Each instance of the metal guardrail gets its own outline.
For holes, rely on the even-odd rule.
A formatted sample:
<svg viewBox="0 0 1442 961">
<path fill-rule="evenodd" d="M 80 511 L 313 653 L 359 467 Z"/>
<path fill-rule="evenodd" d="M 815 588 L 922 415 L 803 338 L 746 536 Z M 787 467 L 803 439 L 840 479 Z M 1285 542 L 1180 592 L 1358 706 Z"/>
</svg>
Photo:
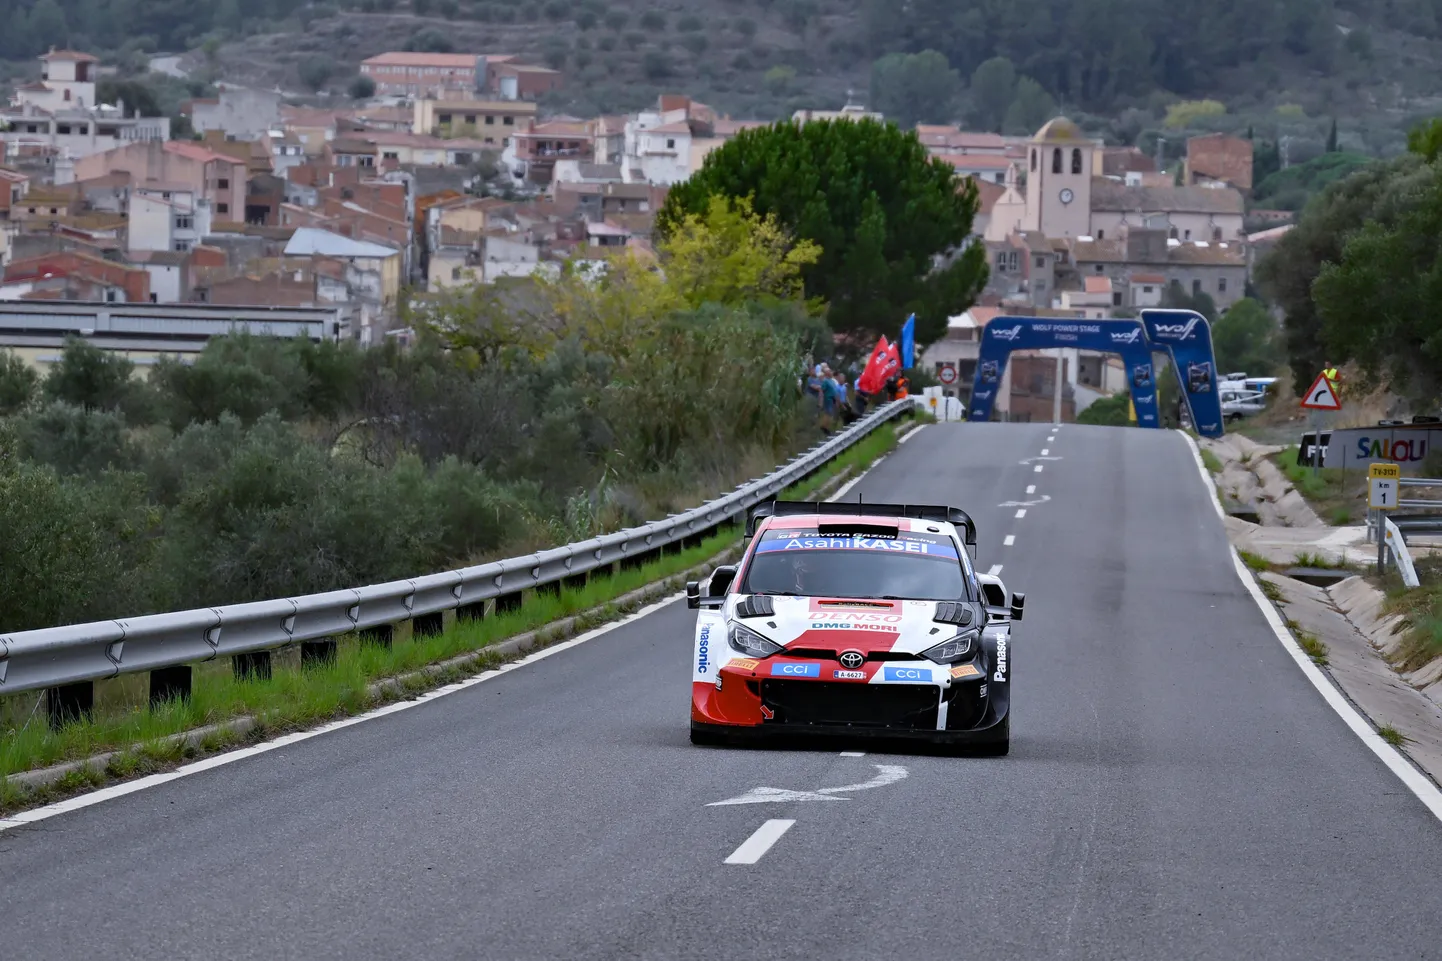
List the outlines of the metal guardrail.
<svg viewBox="0 0 1442 961">
<path fill-rule="evenodd" d="M 1401 537 L 1409 534 L 1442 536 L 1442 497 L 1434 499 L 1399 496 L 1397 510 L 1385 512 L 1369 510 L 1367 516 L 1367 538 L 1369 543 L 1377 543 L 1377 517 L 1386 513 L 1388 521 L 1399 530 Z M 1404 494 L 1406 488 L 1442 488 L 1442 479 L 1403 477 L 1399 482 Z"/>
<path fill-rule="evenodd" d="M 689 511 L 653 523 L 521 557 L 387 583 L 311 595 L 43 629 L 0 635 L 0 696 L 106 679 L 127 673 L 178 667 L 226 656 L 254 655 L 299 642 L 323 640 L 351 632 L 377 629 L 420 618 L 431 618 L 437 628 L 444 612 L 472 607 L 528 589 L 547 587 L 620 562 L 650 559 L 668 544 L 703 537 L 814 472 L 881 426 L 914 409 L 911 400 L 898 400 L 875 409 L 843 431 L 794 458 L 776 471 Z"/>
<path fill-rule="evenodd" d="M 1383 524 L 1385 543 L 1395 562 L 1404 585 L 1409 588 L 1419 587 L 1419 581 L 1403 535 L 1391 518 L 1383 516 Z"/>
</svg>

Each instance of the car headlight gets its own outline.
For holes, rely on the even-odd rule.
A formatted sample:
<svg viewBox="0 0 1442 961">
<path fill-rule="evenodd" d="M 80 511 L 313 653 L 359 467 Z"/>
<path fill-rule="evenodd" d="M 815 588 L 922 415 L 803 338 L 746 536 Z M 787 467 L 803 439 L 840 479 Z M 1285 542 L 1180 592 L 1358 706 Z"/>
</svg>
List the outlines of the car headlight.
<svg viewBox="0 0 1442 961">
<path fill-rule="evenodd" d="M 782 646 L 766 638 L 754 631 L 740 624 L 731 624 L 728 629 L 727 639 L 730 646 L 735 650 L 756 658 L 764 658 L 782 650 Z"/>
<path fill-rule="evenodd" d="M 970 656 L 973 650 L 973 646 L 979 636 L 979 631 L 974 630 L 960 634 L 925 651 L 922 656 L 939 664 L 951 664 Z"/>
</svg>

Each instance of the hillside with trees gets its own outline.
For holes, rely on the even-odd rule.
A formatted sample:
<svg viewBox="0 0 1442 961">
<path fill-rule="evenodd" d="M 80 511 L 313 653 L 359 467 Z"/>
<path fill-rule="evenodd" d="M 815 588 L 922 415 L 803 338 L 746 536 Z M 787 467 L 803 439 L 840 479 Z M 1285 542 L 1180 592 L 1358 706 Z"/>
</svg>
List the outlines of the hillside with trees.
<svg viewBox="0 0 1442 961">
<path fill-rule="evenodd" d="M 728 0 L 703 6 L 676 0 L 329 0 L 304 3 L 286 0 L 0 0 L 0 51 L 17 79 L 49 45 L 86 48 L 134 70 L 147 52 L 195 50 L 194 65 L 235 80 L 304 90 L 300 68 L 328 67 L 318 86 L 344 93 L 360 59 L 389 48 L 515 52 L 566 70 L 568 85 L 552 105 L 576 114 L 636 109 L 663 91 L 685 91 L 736 116 L 770 119 L 800 107 L 836 105 L 850 90 L 904 121 L 964 121 L 984 127 L 1021 129 L 1058 108 L 1121 143 L 1174 128 L 1173 107 L 1182 102 L 1215 102 L 1223 112 L 1204 112 L 1186 129 L 1279 127 L 1312 118 L 1294 137 L 1323 141 L 1331 117 L 1341 117 L 1341 148 L 1374 153 L 1400 150 L 1404 130 L 1434 106 L 1436 70 L 1442 63 L 1442 0 L 1217 0 L 1204 4 L 1163 4 L 1148 0 L 911 0 Z"/>
</svg>

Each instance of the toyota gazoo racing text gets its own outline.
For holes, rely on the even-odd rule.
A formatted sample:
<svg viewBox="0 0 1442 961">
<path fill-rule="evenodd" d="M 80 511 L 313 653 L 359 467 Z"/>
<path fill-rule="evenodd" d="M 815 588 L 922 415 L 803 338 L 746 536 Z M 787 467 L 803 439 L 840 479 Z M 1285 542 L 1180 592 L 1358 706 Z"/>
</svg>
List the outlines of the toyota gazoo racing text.
<svg viewBox="0 0 1442 961">
<path fill-rule="evenodd" d="M 707 581 L 687 584 L 688 606 L 699 610 L 694 642 L 691 738 L 694 743 L 721 743 L 744 736 L 815 733 L 913 738 L 999 756 L 1009 751 L 1010 627 L 1023 616 L 1024 594 L 1010 595 L 998 577 L 977 574 L 973 565 L 975 527 L 964 511 L 947 507 L 773 501 L 754 508 L 746 526 L 750 542 L 740 564 L 717 568 Z"/>
</svg>

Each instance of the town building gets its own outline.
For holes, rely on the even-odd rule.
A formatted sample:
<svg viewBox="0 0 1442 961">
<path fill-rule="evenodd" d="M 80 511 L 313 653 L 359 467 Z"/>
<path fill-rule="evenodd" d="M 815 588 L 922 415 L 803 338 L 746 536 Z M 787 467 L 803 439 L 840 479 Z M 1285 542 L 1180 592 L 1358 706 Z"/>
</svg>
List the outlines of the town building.
<svg viewBox="0 0 1442 961">
<path fill-rule="evenodd" d="M 271 131 L 279 128 L 282 122 L 280 93 L 222 84 L 216 98 L 189 100 L 181 111 L 189 116 L 194 130 L 202 135 L 216 130 L 229 140 L 255 141 Z"/>
<path fill-rule="evenodd" d="M 119 171 L 127 172 L 136 187 L 148 184 L 178 185 L 209 202 L 215 221 L 240 220 L 244 217 L 247 175 L 247 162 L 209 149 L 197 143 L 174 141 L 131 144 L 78 160 L 75 167 L 77 179 L 88 180 Z M 161 186 L 162 200 L 167 190 Z"/>
<path fill-rule="evenodd" d="M 170 118 L 128 115 L 124 102 L 113 105 L 96 103 L 96 82 L 99 60 L 88 53 L 53 49 L 41 57 L 42 79 L 19 86 L 6 109 L 0 111 L 0 141 L 4 141 L 7 158 L 40 151 L 52 157 L 78 158 L 109 150 L 132 141 L 165 141 L 170 135 Z"/>
</svg>

